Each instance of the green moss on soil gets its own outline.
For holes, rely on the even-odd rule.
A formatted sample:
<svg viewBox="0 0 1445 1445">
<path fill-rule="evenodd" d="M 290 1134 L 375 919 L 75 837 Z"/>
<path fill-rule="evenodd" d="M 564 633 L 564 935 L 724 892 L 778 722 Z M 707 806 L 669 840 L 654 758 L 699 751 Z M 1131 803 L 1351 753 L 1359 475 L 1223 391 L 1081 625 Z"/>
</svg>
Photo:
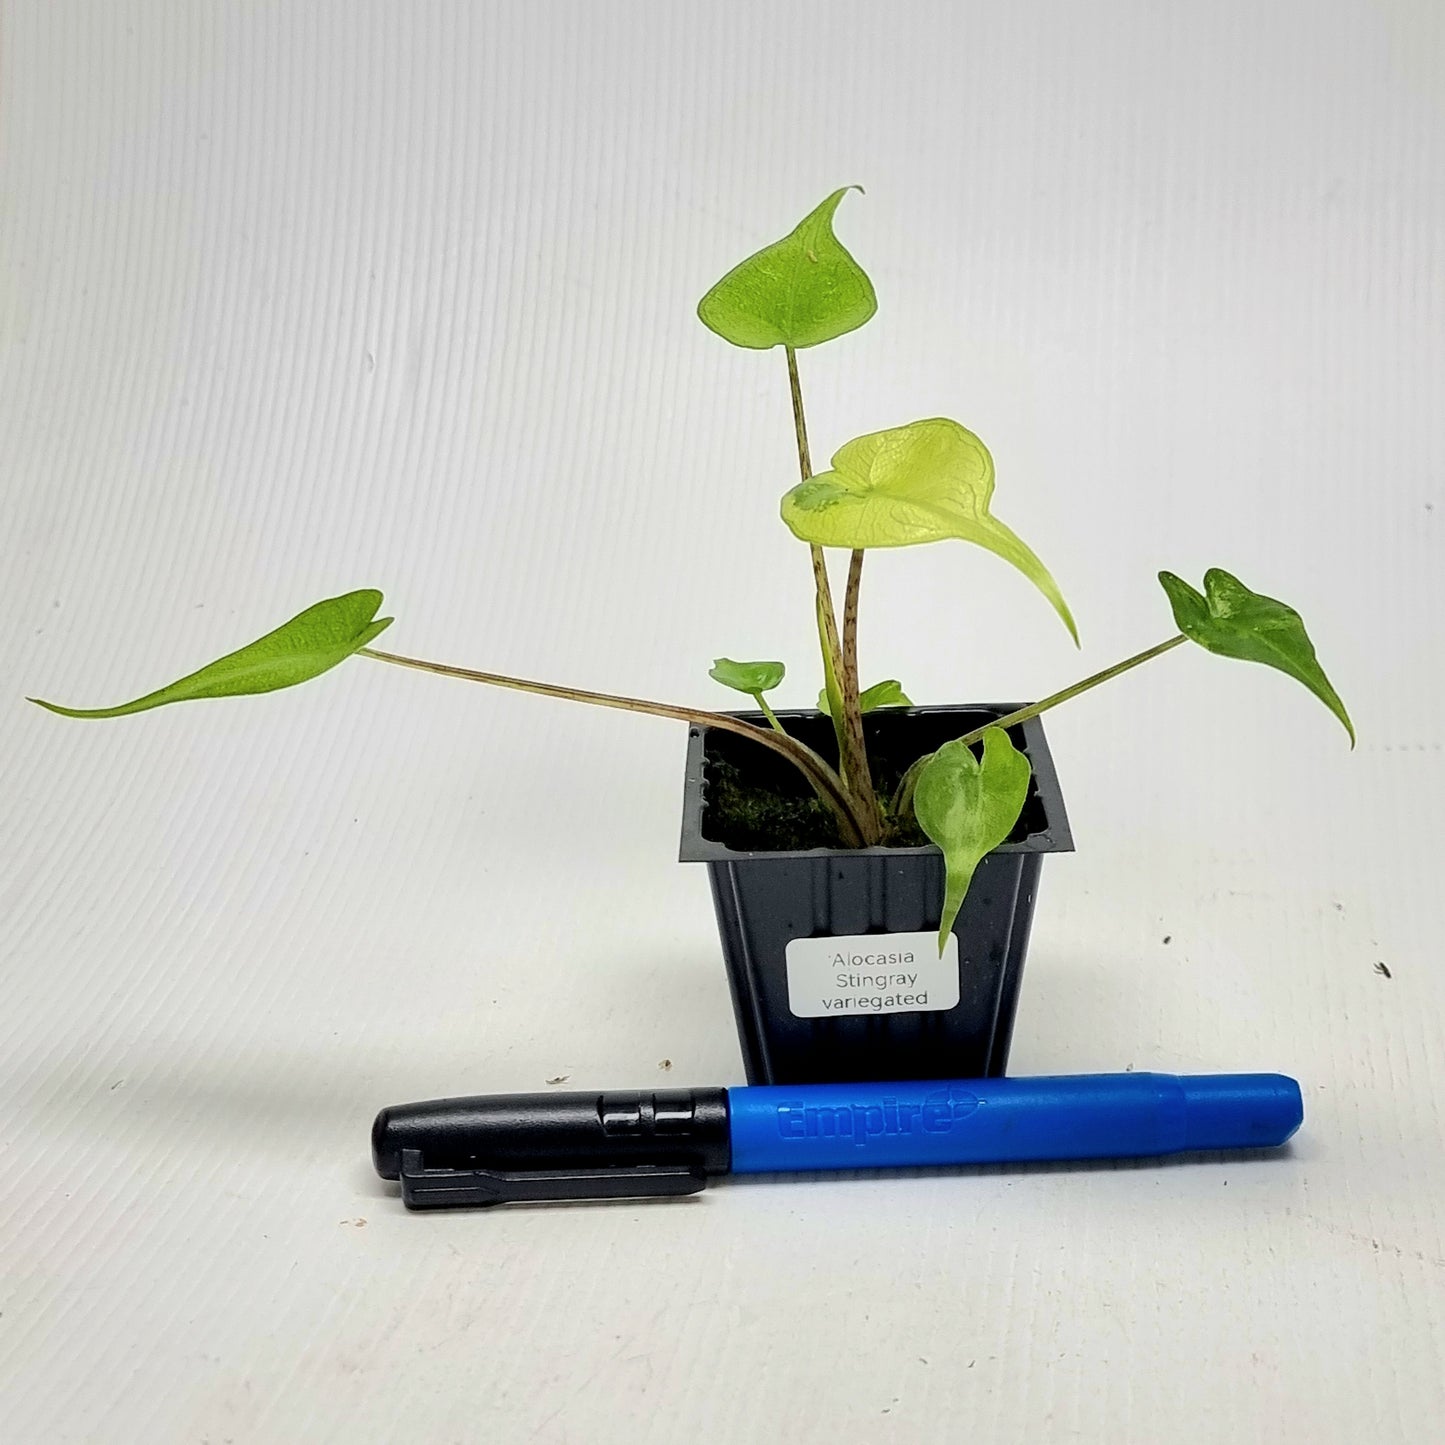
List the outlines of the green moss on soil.
<svg viewBox="0 0 1445 1445">
<path fill-rule="evenodd" d="M 833 816 L 814 795 L 782 794 L 747 784 L 736 765 L 725 759 L 711 759 L 707 772 L 706 836 L 736 851 L 789 851 L 844 847 Z M 885 841 L 890 846 L 909 847 L 926 845 L 929 841 L 911 819 L 905 828 L 893 827 Z M 886 809 L 892 791 L 880 794 L 880 806 Z"/>
</svg>

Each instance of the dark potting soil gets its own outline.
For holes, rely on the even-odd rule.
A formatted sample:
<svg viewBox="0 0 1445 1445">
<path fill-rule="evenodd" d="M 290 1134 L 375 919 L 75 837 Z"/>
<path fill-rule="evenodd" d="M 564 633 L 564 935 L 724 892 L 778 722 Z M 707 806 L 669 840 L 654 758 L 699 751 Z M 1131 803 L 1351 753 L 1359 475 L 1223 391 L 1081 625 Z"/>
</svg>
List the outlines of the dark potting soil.
<svg viewBox="0 0 1445 1445">
<path fill-rule="evenodd" d="M 701 830 L 705 838 L 741 852 L 779 852 L 844 847 L 833 818 L 795 768 L 782 757 L 736 734 L 714 731 L 707 734 L 704 767 L 705 795 Z M 863 720 L 875 790 L 886 805 L 909 765 L 926 754 L 995 717 L 987 711 L 942 713 L 899 709 L 875 712 Z M 830 720 L 817 713 L 780 713 L 779 718 L 786 730 L 836 766 L 837 754 Z M 1019 841 L 1046 826 L 1032 780 L 1027 801 L 1009 842 Z M 925 834 L 912 821 L 885 838 L 885 846 L 915 847 L 929 844 Z M 1025 747 L 1021 727 L 1009 730 L 1014 746 Z"/>
</svg>

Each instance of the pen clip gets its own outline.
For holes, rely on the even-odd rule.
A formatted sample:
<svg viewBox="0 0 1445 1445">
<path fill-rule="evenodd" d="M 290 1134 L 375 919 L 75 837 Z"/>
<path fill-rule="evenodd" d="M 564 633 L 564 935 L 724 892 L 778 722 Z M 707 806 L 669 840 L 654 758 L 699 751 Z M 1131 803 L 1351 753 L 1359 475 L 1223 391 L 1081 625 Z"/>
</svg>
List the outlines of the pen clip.
<svg viewBox="0 0 1445 1445">
<path fill-rule="evenodd" d="M 511 1172 L 485 1169 L 426 1168 L 421 1150 L 402 1149 L 399 1174 L 403 1200 L 408 1209 L 421 1210 L 455 1207 L 481 1207 L 514 1202 L 588 1201 L 690 1195 L 706 1188 L 707 1176 L 701 1164 L 643 1164 L 595 1168 L 582 1167 Z"/>
</svg>

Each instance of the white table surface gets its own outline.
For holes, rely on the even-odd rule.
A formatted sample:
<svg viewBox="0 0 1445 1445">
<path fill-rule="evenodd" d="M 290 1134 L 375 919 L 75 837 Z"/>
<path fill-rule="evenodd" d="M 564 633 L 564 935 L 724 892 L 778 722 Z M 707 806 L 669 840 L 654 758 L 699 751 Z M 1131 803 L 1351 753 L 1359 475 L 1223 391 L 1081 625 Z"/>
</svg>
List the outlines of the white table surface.
<svg viewBox="0 0 1445 1445">
<path fill-rule="evenodd" d="M 1419 3 L 693 4 L 11 3 L 0 6 L 0 643 L 10 700 L 0 708 L 0 1434 L 11 1441 L 190 1442 L 1413 1442 L 1440 1438 L 1445 1288 L 1441 927 L 1445 42 L 1441 8 Z M 782 356 L 731 350 L 696 324 L 695 299 L 722 271 L 850 181 L 838 229 L 877 281 L 878 319 L 802 360 L 817 456 L 857 433 L 941 413 L 978 429 L 998 459 L 998 509 L 1053 566 L 1082 625 L 1082 656 L 1021 578 L 959 545 L 877 556 L 867 578 L 864 666 L 928 702 L 1038 695 L 1168 634 L 1154 571 L 1223 565 L 1300 607 L 1361 732 L 1358 750 L 1306 693 L 1267 671 L 1179 651 L 1048 720 L 1079 852 L 1048 861 L 1013 1056 L 1015 1071 L 1281 1069 L 1304 1081 L 1307 1126 L 1282 1158 L 726 1184 L 691 1202 L 410 1217 L 368 1169 L 367 1126 L 378 1105 L 457 1092 L 730 1083 L 742 1077 L 704 875 L 675 861 L 684 732 L 674 725 L 462 686 L 358 661 L 299 691 L 81 725 L 24 706 L 22 692 L 103 704 L 155 687 L 344 588 L 384 587 L 397 650 L 602 688 L 727 706 L 705 671 L 717 654 L 787 658 L 784 704 L 813 697 L 807 558 L 775 517 L 794 464 Z"/>
</svg>

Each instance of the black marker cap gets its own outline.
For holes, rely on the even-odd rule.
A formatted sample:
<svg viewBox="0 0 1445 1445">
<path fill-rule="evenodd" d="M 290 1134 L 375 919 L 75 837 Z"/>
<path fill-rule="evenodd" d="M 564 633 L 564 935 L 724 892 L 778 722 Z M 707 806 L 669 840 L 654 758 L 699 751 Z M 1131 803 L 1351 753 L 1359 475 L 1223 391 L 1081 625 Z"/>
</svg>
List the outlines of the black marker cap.
<svg viewBox="0 0 1445 1445">
<path fill-rule="evenodd" d="M 555 1093 L 446 1099 L 390 1107 L 379 1112 L 372 1129 L 373 1160 L 381 1177 L 401 1180 L 404 1203 L 415 1210 L 538 1200 L 576 1200 L 687 1194 L 703 1189 L 709 1176 L 728 1172 L 731 1153 L 726 1090 L 713 1088 L 642 1093 Z"/>
</svg>

